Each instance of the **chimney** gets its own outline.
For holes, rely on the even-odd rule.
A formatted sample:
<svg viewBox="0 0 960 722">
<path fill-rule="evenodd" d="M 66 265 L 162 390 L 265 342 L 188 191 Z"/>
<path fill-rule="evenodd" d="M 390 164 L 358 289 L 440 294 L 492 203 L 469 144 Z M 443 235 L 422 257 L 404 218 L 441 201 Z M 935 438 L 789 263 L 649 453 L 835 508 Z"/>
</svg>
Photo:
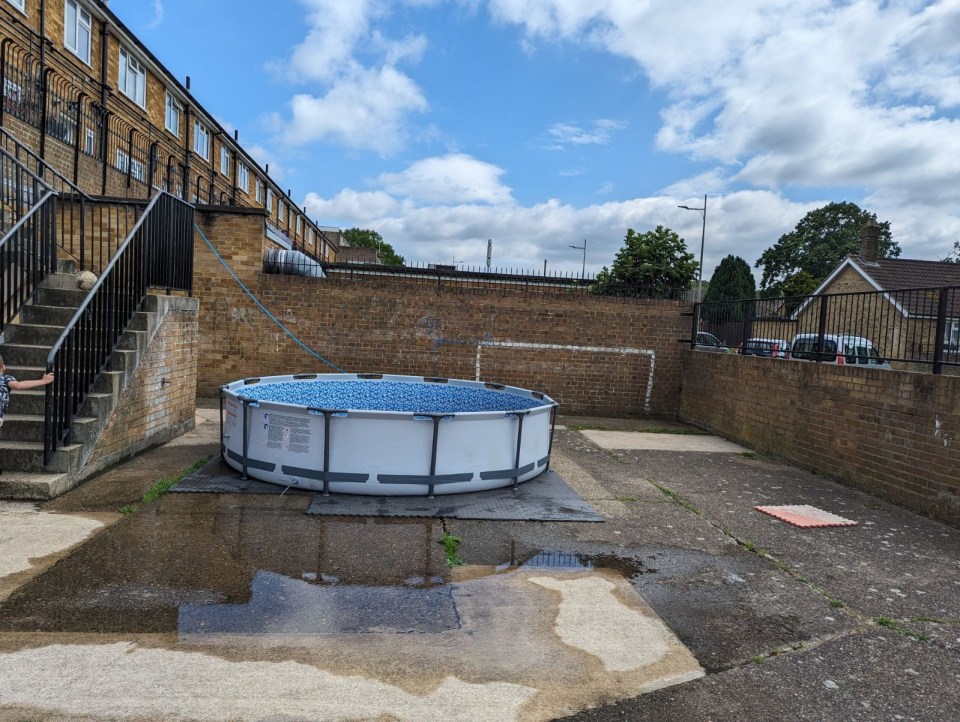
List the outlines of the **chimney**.
<svg viewBox="0 0 960 722">
<path fill-rule="evenodd" d="M 867 263 L 876 263 L 878 259 L 878 252 L 880 232 L 880 228 L 873 219 L 869 219 L 862 227 L 860 233 L 860 247 L 859 256 L 861 260 Z"/>
</svg>

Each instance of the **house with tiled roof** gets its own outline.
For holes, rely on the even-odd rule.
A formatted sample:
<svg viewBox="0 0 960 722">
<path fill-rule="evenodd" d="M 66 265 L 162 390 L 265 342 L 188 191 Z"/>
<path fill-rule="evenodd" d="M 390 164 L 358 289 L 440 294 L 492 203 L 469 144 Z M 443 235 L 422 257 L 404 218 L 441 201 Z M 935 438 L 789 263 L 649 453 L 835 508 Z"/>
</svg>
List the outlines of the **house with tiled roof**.
<svg viewBox="0 0 960 722">
<path fill-rule="evenodd" d="M 941 344 L 948 353 L 955 354 L 960 346 L 960 264 L 938 261 L 879 257 L 879 226 L 868 222 L 861 231 L 859 252 L 848 255 L 827 277 L 814 292 L 815 298 L 827 294 L 857 294 L 826 301 L 833 306 L 824 315 L 828 323 L 827 333 L 847 333 L 870 338 L 891 358 L 908 360 L 931 360 L 937 343 L 937 318 L 943 313 Z M 819 304 L 812 299 L 799 307 L 795 313 L 798 329 L 816 331 L 820 314 Z"/>
</svg>

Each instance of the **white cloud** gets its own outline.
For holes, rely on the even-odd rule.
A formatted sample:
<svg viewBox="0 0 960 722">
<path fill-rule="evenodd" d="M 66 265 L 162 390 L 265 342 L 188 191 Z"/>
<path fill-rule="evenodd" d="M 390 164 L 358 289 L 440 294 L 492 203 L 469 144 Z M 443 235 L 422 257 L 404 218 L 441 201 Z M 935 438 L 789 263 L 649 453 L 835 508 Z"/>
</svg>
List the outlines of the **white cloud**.
<svg viewBox="0 0 960 722">
<path fill-rule="evenodd" d="M 426 110 L 427 103 L 416 84 L 407 76 L 388 65 L 378 69 L 358 70 L 349 77 L 344 77 L 322 97 L 303 94 L 294 96 L 290 104 L 292 117 L 283 130 L 282 138 L 287 144 L 300 145 L 317 141 L 335 142 L 350 148 L 369 149 L 384 153 L 395 151 L 403 145 L 405 134 L 403 123 L 407 113 Z"/>
<path fill-rule="evenodd" d="M 487 239 L 494 240 L 494 266 L 540 271 L 546 259 L 549 271 L 580 271 L 582 252 L 568 248 L 587 240 L 587 270 L 597 272 L 601 266 L 611 264 L 628 228 L 643 232 L 665 224 L 686 238 L 689 250 L 699 256 L 702 222 L 700 215 L 677 208 L 680 204 L 701 205 L 698 199 L 670 191 L 654 197 L 596 204 L 579 208 L 555 199 L 529 206 L 519 206 L 499 180 L 503 169 L 463 154 L 418 160 L 402 172 L 382 175 L 376 181 L 377 188 L 369 191 L 346 189 L 329 198 L 309 193 L 305 203 L 311 216 L 344 227 L 356 226 L 378 230 L 409 262 L 448 262 L 452 258 L 477 267 L 484 265 Z M 728 254 L 740 255 L 751 263 L 817 203 L 795 203 L 771 191 L 741 191 L 709 199 L 705 245 L 705 277 L 709 277 L 717 263 Z"/>
<path fill-rule="evenodd" d="M 464 154 L 449 154 L 445 156 L 424 159 L 416 162 L 400 173 L 384 173 L 378 179 L 388 192 L 422 203 L 452 204 L 465 203 L 508 204 L 512 202 L 511 189 L 500 183 L 500 176 L 505 172 L 501 168 Z"/>
<path fill-rule="evenodd" d="M 164 17 L 164 6 L 162 0 L 152 0 L 154 15 L 147 27 L 151 29 L 158 27 L 162 24 Z"/>
<path fill-rule="evenodd" d="M 426 111 L 427 102 L 418 85 L 397 67 L 402 63 L 418 62 L 426 49 L 426 38 L 421 35 L 408 35 L 398 41 L 385 37 L 375 24 L 390 13 L 390 4 L 381 0 L 301 0 L 307 8 L 308 33 L 286 61 L 271 64 L 274 71 L 296 82 L 319 85 L 318 92 L 297 94 L 290 100 L 290 119 L 273 113 L 269 118 L 284 143 L 294 146 L 321 141 L 339 144 L 349 148 L 373 150 L 384 154 L 394 152 L 403 146 L 407 137 L 406 120 L 409 114 Z M 423 4 L 423 0 L 410 0 L 410 4 Z"/>
<path fill-rule="evenodd" d="M 716 165 L 697 179 L 677 182 L 677 188 L 695 194 L 695 181 L 708 181 L 698 192 L 728 192 L 731 188 L 857 190 L 855 200 L 884 218 L 902 218 L 918 224 L 913 230 L 894 228 L 895 238 L 912 238 L 917 245 L 904 250 L 913 257 L 937 257 L 931 250 L 960 223 L 956 209 L 960 203 L 960 135 L 960 4 L 954 0 L 902 0 L 891 2 L 808 0 L 691 0 L 683 3 L 641 3 L 634 0 L 489 0 L 489 11 L 497 21 L 521 26 L 529 43 L 552 42 L 585 45 L 633 60 L 668 101 L 661 111 L 662 125 L 656 137 L 657 148 Z M 922 222 L 918 207 L 941 217 L 938 223 Z"/>
<path fill-rule="evenodd" d="M 560 147 L 570 144 L 577 145 L 603 145 L 609 143 L 614 132 L 624 128 L 628 125 L 621 121 L 606 119 L 593 121 L 592 128 L 585 130 L 575 125 L 560 123 L 555 124 L 548 129 L 548 133 L 553 141 Z"/>
</svg>

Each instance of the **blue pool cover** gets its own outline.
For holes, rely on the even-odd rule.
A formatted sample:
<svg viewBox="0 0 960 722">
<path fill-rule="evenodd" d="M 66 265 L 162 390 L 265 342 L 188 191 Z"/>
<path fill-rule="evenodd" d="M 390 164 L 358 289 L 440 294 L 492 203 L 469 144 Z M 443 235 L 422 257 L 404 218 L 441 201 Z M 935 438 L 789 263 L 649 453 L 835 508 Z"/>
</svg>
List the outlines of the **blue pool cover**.
<svg viewBox="0 0 960 722">
<path fill-rule="evenodd" d="M 255 384 L 235 389 L 239 397 L 257 401 L 267 401 L 316 408 L 344 410 L 367 410 L 441 414 L 471 412 L 514 411 L 536 408 L 545 404 L 542 400 L 494 390 L 434 383 L 356 380 L 343 381 L 308 381 Z"/>
</svg>

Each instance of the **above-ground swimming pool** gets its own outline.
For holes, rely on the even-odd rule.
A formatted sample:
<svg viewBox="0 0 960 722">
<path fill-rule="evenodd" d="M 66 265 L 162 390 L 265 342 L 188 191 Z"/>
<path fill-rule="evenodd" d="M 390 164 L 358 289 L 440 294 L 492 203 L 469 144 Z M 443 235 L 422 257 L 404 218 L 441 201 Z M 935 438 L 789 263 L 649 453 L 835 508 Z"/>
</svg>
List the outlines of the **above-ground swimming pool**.
<svg viewBox="0 0 960 722">
<path fill-rule="evenodd" d="M 499 384 L 439 378 L 369 374 L 303 374 L 244 379 L 222 387 L 221 451 L 228 465 L 250 477 L 288 487 L 367 495 L 434 495 L 486 490 L 517 484 L 530 479 L 548 469 L 556 403 L 544 394 Z"/>
</svg>

